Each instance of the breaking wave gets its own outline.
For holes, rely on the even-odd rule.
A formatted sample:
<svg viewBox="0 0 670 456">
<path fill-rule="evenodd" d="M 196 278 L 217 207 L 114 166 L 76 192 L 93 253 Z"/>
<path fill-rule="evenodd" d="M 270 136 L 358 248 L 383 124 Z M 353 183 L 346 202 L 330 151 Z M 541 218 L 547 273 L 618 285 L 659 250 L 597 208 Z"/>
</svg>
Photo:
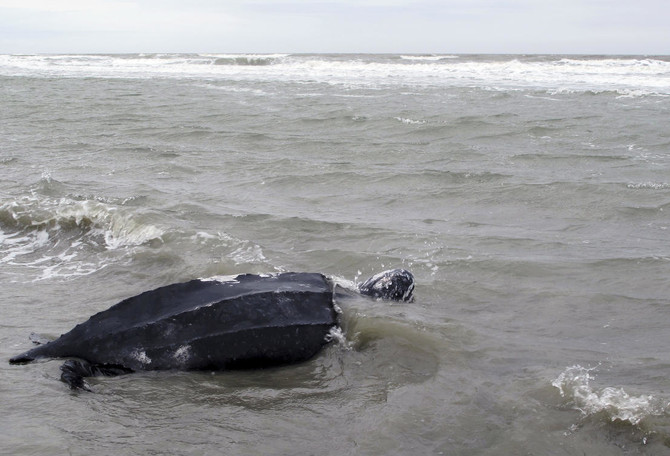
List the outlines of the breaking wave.
<svg viewBox="0 0 670 456">
<path fill-rule="evenodd" d="M 36 76 L 126 78 L 200 78 L 229 81 L 308 82 L 361 87 L 411 86 L 420 87 L 476 87 L 495 90 L 542 90 L 552 94 L 575 93 L 614 93 L 624 97 L 638 97 L 650 95 L 670 96 L 670 62 L 666 58 L 625 57 L 618 58 L 592 57 L 530 56 L 358 55 L 231 54 L 129 54 L 125 55 L 0 55 L 0 76 Z"/>
<path fill-rule="evenodd" d="M 432 62 L 449 59 L 457 59 L 460 57 L 456 55 L 401 55 L 400 58 L 402 60 L 414 61 L 423 62 Z"/>
<path fill-rule="evenodd" d="M 281 62 L 283 58 L 288 56 L 288 54 L 273 54 L 269 55 L 259 54 L 229 54 L 225 55 L 212 55 L 215 59 L 212 63 L 215 65 L 231 65 L 254 66 L 263 66 L 275 64 Z"/>
<path fill-rule="evenodd" d="M 163 230 L 151 224 L 142 222 L 139 217 L 121 206 L 90 199 L 78 200 L 70 198 L 53 198 L 37 195 L 32 195 L 5 202 L 0 205 L 0 264 L 32 268 L 40 274 L 34 280 L 56 277 L 60 278 L 91 274 L 109 264 L 109 255 L 117 250 L 122 257 L 127 249 L 154 242 L 162 243 Z"/>
<path fill-rule="evenodd" d="M 632 425 L 637 425 L 647 418 L 666 415 L 669 407 L 662 400 L 651 395 L 632 395 L 626 392 L 623 388 L 609 387 L 598 388 L 591 385 L 591 381 L 595 379 L 593 374 L 594 368 L 585 368 L 578 365 L 566 368 L 551 384 L 559 390 L 561 396 L 569 400 L 572 407 L 581 412 L 584 417 L 588 417 L 602 414 L 613 422 L 626 422 Z"/>
</svg>

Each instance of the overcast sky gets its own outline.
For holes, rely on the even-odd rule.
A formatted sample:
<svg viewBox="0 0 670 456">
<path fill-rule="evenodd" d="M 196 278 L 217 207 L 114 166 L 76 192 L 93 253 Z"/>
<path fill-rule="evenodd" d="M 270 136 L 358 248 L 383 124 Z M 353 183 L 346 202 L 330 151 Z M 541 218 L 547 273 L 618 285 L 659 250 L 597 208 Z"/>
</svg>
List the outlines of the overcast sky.
<svg viewBox="0 0 670 456">
<path fill-rule="evenodd" d="M 369 53 L 575 53 L 598 54 L 670 54 L 670 0 L 330 0 L 182 0 L 0 0 L 0 53 L 114 53 L 139 52 L 295 53 L 354 52 Z"/>
</svg>

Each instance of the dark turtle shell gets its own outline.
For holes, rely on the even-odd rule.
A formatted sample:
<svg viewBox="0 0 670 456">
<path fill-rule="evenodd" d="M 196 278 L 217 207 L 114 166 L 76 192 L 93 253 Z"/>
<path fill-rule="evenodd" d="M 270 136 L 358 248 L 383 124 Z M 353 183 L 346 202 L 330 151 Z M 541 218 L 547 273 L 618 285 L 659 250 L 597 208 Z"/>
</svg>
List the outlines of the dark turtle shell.
<svg viewBox="0 0 670 456">
<path fill-rule="evenodd" d="M 333 306 L 333 286 L 323 275 L 316 273 L 282 273 L 271 275 L 242 275 L 226 280 L 197 280 L 165 286 L 127 299 L 97 314 L 54 341 L 37 347 L 11 359 L 10 363 L 24 363 L 40 358 L 78 358 L 99 366 L 114 366 L 131 370 L 191 369 L 209 369 L 213 370 L 260 367 L 304 361 L 315 355 L 327 341 L 327 335 L 337 323 L 337 314 Z"/>
</svg>

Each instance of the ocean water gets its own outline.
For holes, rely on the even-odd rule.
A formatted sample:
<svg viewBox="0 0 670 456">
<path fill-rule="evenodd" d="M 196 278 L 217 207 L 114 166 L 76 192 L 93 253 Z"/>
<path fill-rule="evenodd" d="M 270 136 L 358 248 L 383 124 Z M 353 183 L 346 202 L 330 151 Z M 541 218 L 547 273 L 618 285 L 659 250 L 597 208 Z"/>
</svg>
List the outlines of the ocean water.
<svg viewBox="0 0 670 456">
<path fill-rule="evenodd" d="M 666 455 L 670 447 L 670 58 L 643 56 L 273 55 L 0 55 L 0 451 L 7 454 L 346 455 Z M 10 367 L 7 359 L 31 347 L 30 332 L 54 337 L 126 297 L 173 282 L 246 272 L 319 271 L 342 281 L 358 282 L 391 266 L 409 268 L 417 278 L 416 301 L 399 305 L 359 298 L 341 303 L 343 337 L 307 363 L 274 369 L 238 372 L 153 372 L 90 380 L 93 393 L 71 392 L 59 379 L 59 360 Z"/>
</svg>

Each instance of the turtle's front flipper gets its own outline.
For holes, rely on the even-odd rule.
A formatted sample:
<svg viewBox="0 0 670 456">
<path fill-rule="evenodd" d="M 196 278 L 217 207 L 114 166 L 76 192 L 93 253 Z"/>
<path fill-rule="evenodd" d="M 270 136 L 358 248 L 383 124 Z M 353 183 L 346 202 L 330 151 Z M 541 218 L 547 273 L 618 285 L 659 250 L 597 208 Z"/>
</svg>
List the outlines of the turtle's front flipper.
<svg viewBox="0 0 670 456">
<path fill-rule="evenodd" d="M 93 375 L 93 367 L 89 362 L 77 360 L 68 360 L 59 368 L 62 372 L 61 377 L 61 381 L 65 382 L 72 390 L 82 389 L 86 391 L 91 391 L 90 389 L 84 380 L 84 377 L 88 377 Z"/>
<path fill-rule="evenodd" d="M 59 368 L 62 372 L 61 376 L 61 380 L 67 384 L 74 390 L 81 389 L 87 391 L 91 391 L 84 379 L 85 377 L 102 376 L 113 376 L 126 374 L 132 371 L 123 367 L 109 366 L 96 366 L 85 360 L 68 360 Z"/>
</svg>

